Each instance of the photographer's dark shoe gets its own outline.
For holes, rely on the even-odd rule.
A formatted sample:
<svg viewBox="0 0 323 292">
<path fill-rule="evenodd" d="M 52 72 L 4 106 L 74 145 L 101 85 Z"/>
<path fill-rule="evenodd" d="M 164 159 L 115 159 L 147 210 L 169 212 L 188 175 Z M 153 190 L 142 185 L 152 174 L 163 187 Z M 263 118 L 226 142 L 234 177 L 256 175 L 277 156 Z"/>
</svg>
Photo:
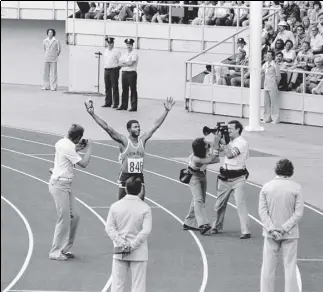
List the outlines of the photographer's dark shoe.
<svg viewBox="0 0 323 292">
<path fill-rule="evenodd" d="M 189 226 L 185 224 L 183 224 L 183 230 L 186 230 L 199 231 L 200 229 Z"/>
<path fill-rule="evenodd" d="M 100 106 L 103 107 L 111 107 L 111 105 L 103 104 L 105 105 Z"/>
<path fill-rule="evenodd" d="M 211 227 L 209 224 L 204 224 L 206 225 L 202 225 L 200 228 L 200 233 L 203 235 L 212 228 Z"/>
<path fill-rule="evenodd" d="M 251 234 L 249 233 L 247 234 L 241 234 L 240 239 L 250 239 L 251 238 Z"/>
</svg>

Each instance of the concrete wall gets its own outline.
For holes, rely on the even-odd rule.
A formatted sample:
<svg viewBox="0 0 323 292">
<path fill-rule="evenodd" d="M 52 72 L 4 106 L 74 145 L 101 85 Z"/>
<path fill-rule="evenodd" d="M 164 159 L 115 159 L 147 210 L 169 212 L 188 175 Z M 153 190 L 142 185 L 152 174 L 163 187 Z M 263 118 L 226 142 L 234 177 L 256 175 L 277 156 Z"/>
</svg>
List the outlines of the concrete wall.
<svg viewBox="0 0 323 292">
<path fill-rule="evenodd" d="M 69 49 L 65 42 L 65 21 L 31 20 L 19 20 L 1 19 L 1 83 L 11 83 L 35 85 L 42 85 L 43 67 L 43 48 L 42 44 L 43 40 L 46 36 L 46 28 L 54 28 L 57 34 L 57 38 L 61 41 L 62 48 L 62 52 L 60 56 L 58 67 L 58 82 L 59 86 L 68 86 L 68 61 Z"/>
</svg>

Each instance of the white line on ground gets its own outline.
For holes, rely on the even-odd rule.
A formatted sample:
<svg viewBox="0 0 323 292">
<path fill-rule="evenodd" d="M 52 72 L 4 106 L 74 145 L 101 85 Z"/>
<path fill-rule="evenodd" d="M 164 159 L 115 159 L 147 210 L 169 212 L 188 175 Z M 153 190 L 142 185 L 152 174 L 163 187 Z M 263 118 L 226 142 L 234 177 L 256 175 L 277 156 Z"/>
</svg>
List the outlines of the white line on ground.
<svg viewBox="0 0 323 292">
<path fill-rule="evenodd" d="M 298 261 L 311 262 L 323 262 L 323 259 L 297 259 Z"/>
<path fill-rule="evenodd" d="M 39 178 L 29 174 L 13 168 L 9 167 L 5 165 L 1 164 L 1 167 L 3 167 L 11 170 L 29 177 L 43 183 L 47 184 L 49 183 Z M 93 210 L 93 209 L 80 199 L 76 198 L 76 200 L 89 210 L 92 213 L 101 221 L 104 226 L 105 226 L 105 222 L 101 216 Z M 104 288 L 100 291 L 103 292 L 107 292 L 111 284 L 112 278 L 112 276 L 110 276 L 110 277 Z M 4 292 L 8 292 L 8 291 L 13 285 L 9 284 L 11 285 L 9 289 L 7 290 L 2 291 Z M 14 284 L 18 281 L 22 274 L 19 273 L 18 275 L 20 275 L 16 282 Z M 35 158 L 43 160 L 42 158 L 34 157 Z M 11 152 L 15 153 L 15 151 L 10 150 Z M 30 156 L 32 155 L 25 154 L 24 155 Z M 21 154 L 22 153 L 16 152 L 17 154 Z"/>
<path fill-rule="evenodd" d="M 155 154 L 145 153 L 145 155 L 172 162 L 179 164 L 188 165 L 185 162 L 177 160 L 156 155 Z M 23 141 L 46 146 L 55 147 L 52 145 L 35 141 L 31 140 L 23 139 L 15 137 L 4 135 L 0 135 L 3 137 L 11 139 Z M 21 129 L 19 130 L 23 130 L 31 132 L 41 133 L 54 136 L 59 136 L 59 137 L 63 136 L 61 135 L 50 133 L 39 131 L 25 129 Z M 305 203 L 304 206 L 322 216 L 323 216 L 323 212 L 320 211 Z M 94 142 L 94 144 L 101 145 L 105 146 L 106 147 L 117 148 L 119 147 L 109 144 L 107 144 L 98 142 Z M 246 183 L 252 186 L 254 186 L 261 189 L 262 187 L 261 185 L 248 181 Z M 211 169 L 207 170 L 213 173 L 219 174 L 219 172 Z M 120 163 L 118 162 L 104 158 L 104 160 L 116 163 Z M 2 127 L 12 128 L 16 129 L 20 128 L 11 127 L 2 125 Z M 91 155 L 94 157 L 98 158 L 99 157 Z M 151 171 L 149 171 L 145 169 L 145 171 L 149 172 Z"/>
<path fill-rule="evenodd" d="M 56 290 L 58 291 L 54 290 L 10 290 L 7 292 L 96 292 L 94 291 L 80 291 L 64 290 Z"/>
<path fill-rule="evenodd" d="M 199 239 L 198 238 L 192 231 L 188 230 L 188 231 L 194 239 L 200 251 L 202 257 L 203 269 L 203 277 L 201 286 L 199 290 L 199 292 L 203 292 L 205 291 L 208 278 L 208 264 L 206 254 L 204 249 Z M 157 206 L 162 209 L 183 225 L 184 223 L 183 221 L 170 211 L 166 208 L 159 204 L 153 200 L 147 197 L 145 197 L 145 199 L 153 203 Z M 17 154 L 30 157 L 36 159 L 44 161 L 51 163 L 53 163 L 53 161 L 34 156 L 20 152 L 5 148 L 0 148 L 3 150 Z M 117 183 L 104 178 L 89 172 L 78 169 L 75 170 L 97 178 L 115 185 L 119 185 Z M 40 181 L 42 181 L 42 180 L 35 177 L 32 177 Z M 33 176 L 26 174 L 27 175 L 31 177 Z M 54 146 L 48 145 L 52 147 Z M 109 282 L 111 278 L 112 277 L 110 277 Z M 95 212 L 94 209 L 93 212 Z M 104 291 L 103 289 L 102 292 Z"/>
<path fill-rule="evenodd" d="M 55 156 L 55 153 L 49 154 L 39 154 L 29 153 L 30 155 L 37 156 Z"/>
<path fill-rule="evenodd" d="M 28 221 L 25 217 L 16 206 L 7 199 L 5 197 L 1 196 L 2 201 L 3 200 L 13 208 L 20 217 L 24 223 L 27 230 L 29 242 L 28 251 L 24 262 L 22 267 L 16 276 L 11 282 L 3 291 L 4 292 L 8 292 L 19 280 L 22 276 L 26 270 L 29 264 L 33 251 L 34 243 L 33 234 L 30 226 Z M 10 169 L 9 167 L 3 166 L 5 167 Z"/>
<path fill-rule="evenodd" d="M 109 206 L 91 206 L 92 209 L 108 209 L 111 207 Z M 160 207 L 158 206 L 150 206 L 150 208 L 154 208 L 157 209 Z"/>
</svg>

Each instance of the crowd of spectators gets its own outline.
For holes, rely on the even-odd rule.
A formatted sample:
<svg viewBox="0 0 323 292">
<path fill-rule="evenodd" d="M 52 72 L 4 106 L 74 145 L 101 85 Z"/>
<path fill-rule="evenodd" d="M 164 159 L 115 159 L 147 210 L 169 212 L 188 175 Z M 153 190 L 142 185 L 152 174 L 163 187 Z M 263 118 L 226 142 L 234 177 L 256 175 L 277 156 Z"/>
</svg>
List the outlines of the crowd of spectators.
<svg viewBox="0 0 323 292">
<path fill-rule="evenodd" d="M 304 87 L 306 93 L 323 94 L 323 86 L 322 77 L 314 73 L 323 73 L 323 12 L 321 2 L 317 1 L 284 1 L 282 4 L 275 1 L 267 1 L 272 2 L 272 6 L 279 7 L 277 29 L 275 30 L 274 18 L 270 17 L 263 21 L 262 42 L 262 60 L 265 64 L 267 52 L 274 52 L 274 62 L 279 66 L 281 73 L 281 78 L 278 87 L 280 91 L 290 91 L 303 92 Z M 214 76 L 204 78 L 204 83 L 209 83 L 210 80 L 219 85 L 240 86 L 242 81 L 244 87 L 249 87 L 250 81 L 250 73 L 248 69 L 243 70 L 232 67 L 221 67 L 215 66 L 212 72 L 210 65 L 205 72 Z M 240 38 L 237 45 L 238 49 L 238 53 L 226 62 L 230 64 L 249 66 L 248 51 L 245 46 L 247 45 L 244 39 Z M 306 72 L 304 81 L 302 72 Z"/>
</svg>

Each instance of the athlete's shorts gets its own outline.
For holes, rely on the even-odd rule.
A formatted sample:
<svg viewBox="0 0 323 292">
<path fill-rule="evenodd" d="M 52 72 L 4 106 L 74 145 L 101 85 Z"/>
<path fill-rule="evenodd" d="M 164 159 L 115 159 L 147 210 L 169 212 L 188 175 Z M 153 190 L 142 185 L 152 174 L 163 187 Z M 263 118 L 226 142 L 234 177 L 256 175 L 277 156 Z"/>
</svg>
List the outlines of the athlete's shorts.
<svg viewBox="0 0 323 292">
<path fill-rule="evenodd" d="M 143 173 L 134 173 L 136 174 L 130 173 L 120 173 L 118 181 L 119 187 L 120 188 L 125 188 L 126 182 L 130 177 L 133 177 L 140 178 L 143 186 L 144 184 L 144 178 Z"/>
</svg>

